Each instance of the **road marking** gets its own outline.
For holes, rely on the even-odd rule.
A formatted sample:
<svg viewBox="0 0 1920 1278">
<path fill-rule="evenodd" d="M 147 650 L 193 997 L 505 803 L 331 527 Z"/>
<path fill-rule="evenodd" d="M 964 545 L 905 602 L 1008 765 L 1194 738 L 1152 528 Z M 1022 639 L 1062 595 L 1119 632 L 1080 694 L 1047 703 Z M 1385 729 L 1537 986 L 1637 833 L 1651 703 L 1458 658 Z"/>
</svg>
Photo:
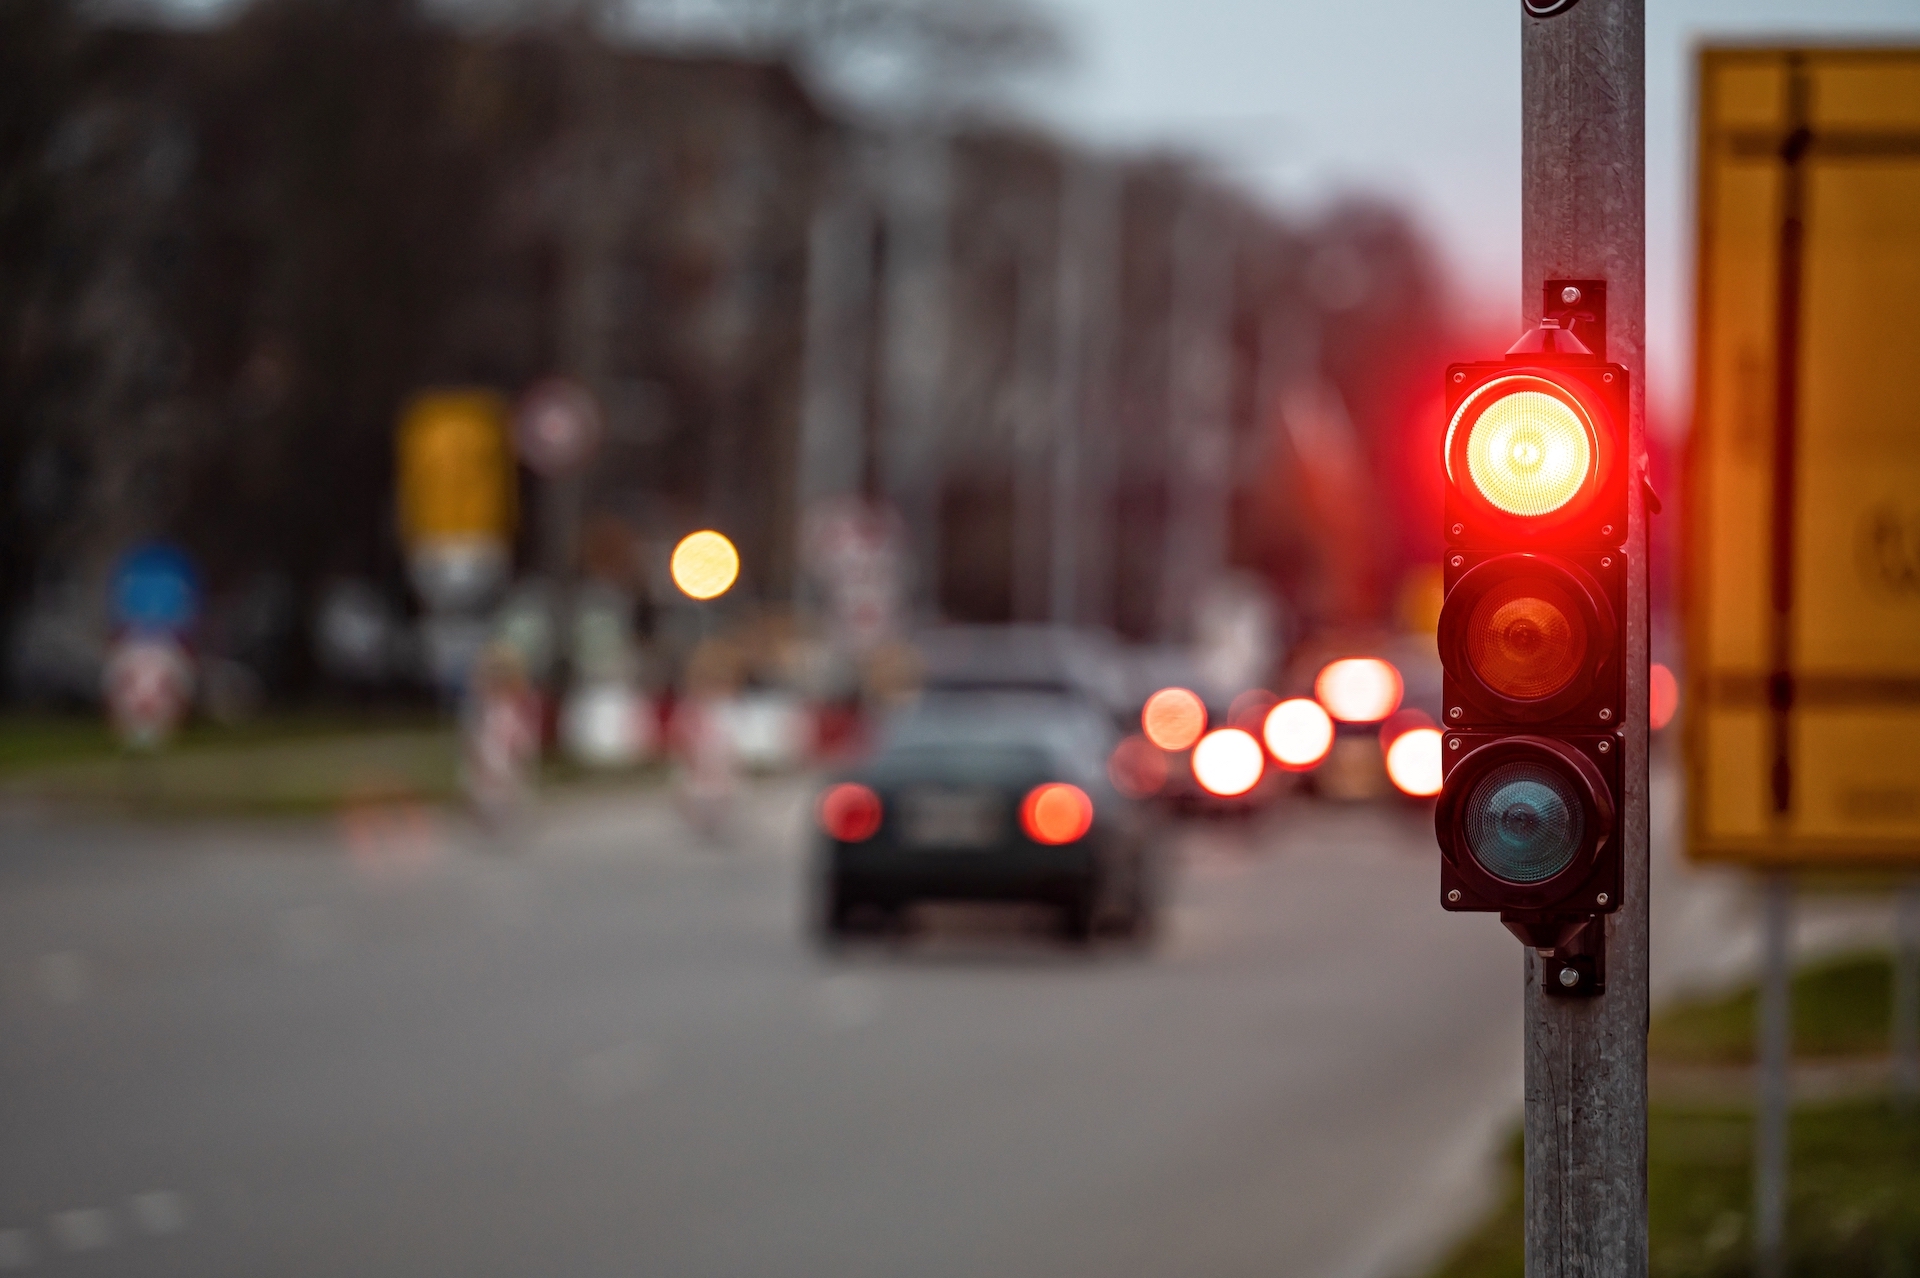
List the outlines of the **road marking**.
<svg viewBox="0 0 1920 1278">
<path fill-rule="evenodd" d="M 357 874 L 376 882 L 411 881 L 442 867 L 448 858 L 448 841 L 438 815 L 422 803 L 373 799 L 348 802 L 339 815 L 340 833 Z"/>
<path fill-rule="evenodd" d="M 43 954 L 37 961 L 35 967 L 35 980 L 42 994 L 49 1002 L 59 1005 L 70 1005 L 85 999 L 90 987 L 90 973 L 84 956 L 77 951 L 64 950 Z"/>
<path fill-rule="evenodd" d="M 68 1250 L 77 1252 L 95 1250 L 112 1245 L 114 1230 L 111 1215 L 103 1208 L 77 1208 L 55 1214 L 49 1221 L 50 1231 L 55 1239 Z"/>
<path fill-rule="evenodd" d="M 644 1043 L 629 1041 L 588 1054 L 577 1061 L 570 1072 L 569 1081 L 573 1089 L 584 1103 L 596 1107 L 609 1104 L 646 1089 L 655 1081 L 657 1070 L 657 1054 Z"/>
<path fill-rule="evenodd" d="M 150 1190 L 132 1196 L 130 1203 L 132 1217 L 146 1233 L 157 1236 L 165 1236 L 181 1232 L 187 1225 L 187 1205 L 183 1194 L 169 1190 Z"/>
<path fill-rule="evenodd" d="M 281 915 L 278 926 L 277 947 L 283 957 L 293 962 L 308 963 L 320 961 L 330 956 L 340 948 L 340 930 L 325 907 L 310 905 L 285 910 Z"/>
<path fill-rule="evenodd" d="M 34 1260 L 28 1232 L 21 1229 L 0 1229 L 0 1270 L 20 1270 L 30 1267 Z"/>
<path fill-rule="evenodd" d="M 885 1000 L 879 982 L 868 976 L 848 973 L 831 976 L 820 982 L 816 992 L 818 1011 L 827 1026 L 837 1030 L 857 1029 L 873 1022 L 880 1014 Z"/>
</svg>

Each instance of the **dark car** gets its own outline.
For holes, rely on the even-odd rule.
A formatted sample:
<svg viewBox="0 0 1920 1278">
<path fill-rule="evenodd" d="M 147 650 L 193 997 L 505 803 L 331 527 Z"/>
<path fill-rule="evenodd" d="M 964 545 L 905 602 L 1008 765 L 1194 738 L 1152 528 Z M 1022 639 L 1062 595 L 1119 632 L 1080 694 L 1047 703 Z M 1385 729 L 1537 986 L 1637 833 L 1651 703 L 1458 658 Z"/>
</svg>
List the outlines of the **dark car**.
<svg viewBox="0 0 1920 1278">
<path fill-rule="evenodd" d="M 829 938 L 901 916 L 906 907 L 920 901 L 1030 901 L 1056 908 L 1063 935 L 1082 942 L 1103 931 L 1144 938 L 1152 929 L 1156 867 L 1150 831 L 1139 808 L 1111 788 L 1105 766 L 1116 736 L 1104 709 L 1079 697 L 1003 691 L 934 691 L 890 719 L 870 760 L 826 786 L 819 802 L 818 924 Z"/>
</svg>

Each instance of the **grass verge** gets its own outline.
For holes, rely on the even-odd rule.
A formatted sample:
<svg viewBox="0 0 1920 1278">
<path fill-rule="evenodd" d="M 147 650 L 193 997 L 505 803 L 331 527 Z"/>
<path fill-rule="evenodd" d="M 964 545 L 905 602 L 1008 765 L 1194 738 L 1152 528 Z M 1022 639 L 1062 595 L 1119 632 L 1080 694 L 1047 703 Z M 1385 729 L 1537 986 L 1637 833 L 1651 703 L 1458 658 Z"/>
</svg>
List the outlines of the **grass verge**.
<svg viewBox="0 0 1920 1278">
<path fill-rule="evenodd" d="M 460 802 L 460 747 L 455 726 L 444 717 L 425 711 L 408 715 L 358 716 L 322 713 L 277 715 L 230 726 L 194 722 L 162 750 L 140 753 L 124 749 L 100 720 L 73 716 L 0 716 L 0 797 L 144 817 L 309 816 L 365 805 Z M 639 785 L 658 785 L 667 773 L 663 764 L 603 772 L 561 759 L 548 760 L 541 767 L 540 788 L 557 793 L 613 792 Z"/>
<path fill-rule="evenodd" d="M 1890 1037 L 1892 966 L 1888 953 L 1856 953 L 1817 962 L 1796 971 L 1792 986 L 1794 1056 L 1802 1058 L 1847 1056 L 1888 1051 Z M 1757 991 L 1750 985 L 1723 995 L 1678 1003 L 1652 1018 L 1648 1051 L 1653 1059 L 1672 1064 L 1744 1064 L 1753 1060 L 1757 1010 Z"/>
<path fill-rule="evenodd" d="M 1920 1274 L 1920 1114 L 1878 1098 L 1799 1107 L 1793 1116 L 1787 1271 L 1793 1278 L 1907 1278 Z M 1654 1105 L 1649 1114 L 1649 1206 L 1650 1270 L 1654 1278 L 1743 1278 L 1753 1271 L 1750 1227 L 1752 1119 L 1747 1111 Z M 1464 1240 L 1434 1273 L 1434 1278 L 1523 1278 L 1520 1147 L 1516 1139 L 1509 1158 L 1507 1191 L 1500 1209 Z"/>
<path fill-rule="evenodd" d="M 1798 1106 L 1791 1119 L 1787 1273 L 1795 1278 L 1920 1278 L 1920 1110 L 1900 1108 L 1884 1096 Z M 1653 1278 L 1741 1278 L 1752 1273 L 1751 1211 L 1753 1124 L 1751 1110 L 1736 1104 L 1677 1104 L 1656 1099 L 1650 1108 L 1648 1138 L 1650 1267 Z M 1798 970 L 1793 985 L 1795 1053 L 1802 1058 L 1840 1058 L 1884 1052 L 1889 1038 L 1891 959 L 1886 953 L 1846 954 Z M 1757 992 L 1749 987 L 1723 995 L 1675 1004 L 1654 1018 L 1649 1043 L 1651 1059 L 1667 1065 L 1741 1065 L 1751 1061 Z M 1432 1278 L 1520 1278 L 1523 1272 L 1521 1146 L 1517 1135 L 1509 1151 L 1502 1204 L 1436 1268 Z"/>
</svg>

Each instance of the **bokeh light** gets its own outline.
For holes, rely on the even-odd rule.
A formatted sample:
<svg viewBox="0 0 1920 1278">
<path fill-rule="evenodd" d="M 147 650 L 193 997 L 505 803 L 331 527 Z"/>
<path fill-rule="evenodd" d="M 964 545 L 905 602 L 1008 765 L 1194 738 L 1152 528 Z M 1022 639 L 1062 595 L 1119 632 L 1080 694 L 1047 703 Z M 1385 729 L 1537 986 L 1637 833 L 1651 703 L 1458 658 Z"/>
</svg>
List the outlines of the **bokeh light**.
<svg viewBox="0 0 1920 1278">
<path fill-rule="evenodd" d="M 1654 662 L 1650 669 L 1649 689 L 1650 693 L 1650 728 L 1655 731 L 1663 730 L 1674 719 L 1679 703 L 1679 685 L 1673 672 L 1663 664 Z"/>
<path fill-rule="evenodd" d="M 709 600 L 725 593 L 737 580 L 740 568 L 739 555 L 731 541 L 718 531 L 702 530 L 688 535 L 676 545 L 669 563 L 674 584 L 684 593 L 695 600 Z"/>
<path fill-rule="evenodd" d="M 1264 756 L 1260 745 L 1251 734 L 1236 728 L 1223 728 L 1205 735 L 1194 748 L 1192 766 L 1196 780 L 1209 793 L 1222 797 L 1234 797 L 1250 791 L 1260 780 L 1264 770 Z"/>
<path fill-rule="evenodd" d="M 1094 814 L 1092 802 L 1083 790 L 1070 784 L 1057 782 L 1040 785 L 1027 794 L 1021 808 L 1022 827 L 1030 838 L 1043 845 L 1056 846 L 1073 842 L 1084 836 L 1091 827 Z"/>
<path fill-rule="evenodd" d="M 1254 688 L 1239 694 L 1230 703 L 1223 726 L 1239 727 L 1259 737 L 1270 710 L 1281 700 L 1275 694 L 1263 688 Z"/>
<path fill-rule="evenodd" d="M 1349 723 L 1373 723 L 1385 719 L 1398 708 L 1403 694 L 1403 684 L 1398 670 L 1389 662 L 1373 658 L 1347 658 L 1332 662 L 1322 669 L 1315 682 L 1315 697 L 1334 719 Z"/>
<path fill-rule="evenodd" d="M 849 782 L 833 786 L 824 793 L 819 804 L 819 821 L 829 836 L 842 842 L 860 842 L 870 838 L 879 830 L 883 815 L 883 807 L 879 796 L 865 785 Z"/>
<path fill-rule="evenodd" d="M 1129 798 L 1144 799 L 1159 793 L 1165 785 L 1169 772 L 1166 754 L 1142 735 L 1134 734 L 1123 739 L 1113 750 L 1108 763 L 1108 775 L 1116 790 Z"/>
<path fill-rule="evenodd" d="M 1319 702 L 1306 698 L 1293 698 L 1279 703 L 1267 714 L 1263 733 L 1268 750 L 1281 767 L 1290 771 L 1303 771 L 1313 768 L 1323 761 L 1331 749 L 1335 734 L 1333 721 Z"/>
<path fill-rule="evenodd" d="M 1183 687 L 1169 687 L 1156 692 L 1146 701 L 1142 713 L 1142 727 L 1147 739 L 1162 750 L 1177 751 L 1187 749 L 1200 739 L 1206 728 L 1207 714 L 1204 703 L 1197 694 Z"/>
<path fill-rule="evenodd" d="M 1386 767 L 1390 781 L 1403 793 L 1415 797 L 1430 797 L 1439 793 L 1442 787 L 1442 736 L 1436 728 L 1423 726 L 1406 730 L 1393 739 L 1386 751 Z"/>
</svg>

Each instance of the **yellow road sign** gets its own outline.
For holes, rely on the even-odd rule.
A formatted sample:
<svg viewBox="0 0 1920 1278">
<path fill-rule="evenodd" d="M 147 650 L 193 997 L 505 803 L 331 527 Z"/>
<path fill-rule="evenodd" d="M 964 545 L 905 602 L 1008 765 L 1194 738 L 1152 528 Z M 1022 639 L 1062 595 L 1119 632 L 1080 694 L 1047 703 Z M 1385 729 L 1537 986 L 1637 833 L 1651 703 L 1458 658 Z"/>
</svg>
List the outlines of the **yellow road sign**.
<svg viewBox="0 0 1920 1278">
<path fill-rule="evenodd" d="M 505 542 L 511 539 L 516 515 L 515 475 L 504 403 L 496 393 L 478 388 L 427 392 L 414 397 L 403 413 L 397 434 L 398 498 L 402 537 L 409 545 L 442 538 L 486 538 Z"/>
<path fill-rule="evenodd" d="M 1920 864 L 1920 49 L 1707 49 L 1700 60 L 1696 418 L 1691 446 L 1683 597 L 1687 613 L 1690 850 L 1695 857 L 1777 864 Z"/>
</svg>

